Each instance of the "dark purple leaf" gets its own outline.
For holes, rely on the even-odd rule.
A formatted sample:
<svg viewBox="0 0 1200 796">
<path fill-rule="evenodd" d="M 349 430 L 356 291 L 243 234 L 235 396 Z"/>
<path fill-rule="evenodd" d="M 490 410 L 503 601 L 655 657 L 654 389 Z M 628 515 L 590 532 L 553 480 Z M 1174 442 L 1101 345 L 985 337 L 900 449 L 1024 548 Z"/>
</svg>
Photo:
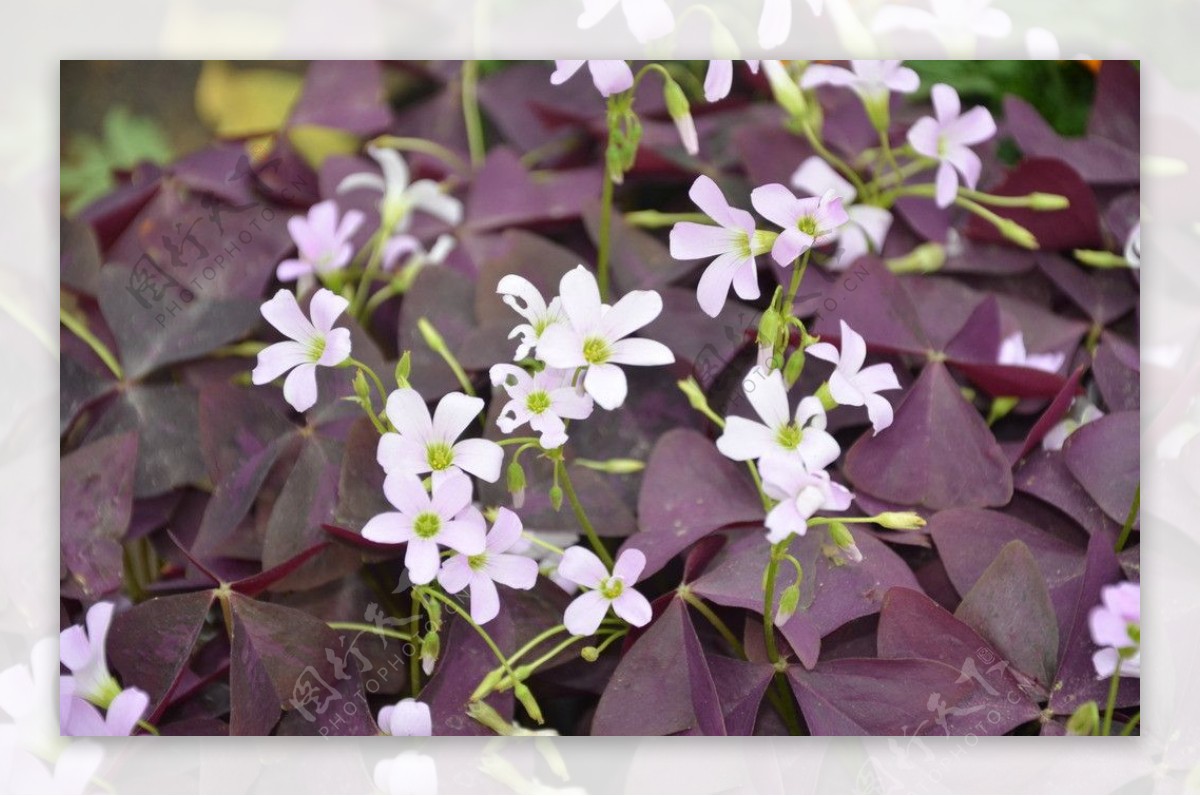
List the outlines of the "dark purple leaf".
<svg viewBox="0 0 1200 796">
<path fill-rule="evenodd" d="M 1068 164 L 1090 183 L 1100 185 L 1132 185 L 1138 183 L 1140 175 L 1139 150 L 1097 135 L 1084 138 L 1069 139 L 1061 138 L 1029 103 L 1014 96 L 1007 96 L 1004 101 L 1005 127 L 1026 155 L 1041 158 L 1058 158 Z"/>
<path fill-rule="evenodd" d="M 494 654 L 473 628 L 456 616 L 447 624 L 438 663 L 433 675 L 420 693 L 419 698 L 431 707 L 434 735 L 476 736 L 493 734 L 485 726 L 471 718 L 467 712 L 471 695 L 482 680 L 500 664 Z M 501 613 L 486 626 L 486 630 L 501 650 L 511 655 L 515 647 L 513 643 L 513 625 L 502 602 Z M 495 692 L 485 701 L 507 719 L 512 719 L 514 702 L 512 690 L 501 693 Z"/>
<path fill-rule="evenodd" d="M 721 704 L 727 736 L 748 736 L 754 734 L 754 727 L 763 698 L 775 672 L 774 667 L 768 664 L 751 662 L 710 654 L 706 658 Z"/>
<path fill-rule="evenodd" d="M 313 125 L 346 131 L 361 136 L 369 136 L 384 131 L 391 117 L 387 102 L 382 69 L 379 63 L 374 61 L 355 60 L 351 61 L 313 61 L 309 67 L 305 80 L 303 92 L 292 110 L 288 126 Z"/>
<path fill-rule="evenodd" d="M 1012 476 L 1007 459 L 981 416 L 964 398 L 943 363 L 931 361 L 897 407 L 892 427 L 877 435 L 864 434 L 847 453 L 844 471 L 855 487 L 880 498 L 904 505 L 922 505 L 933 509 L 1005 505 L 1012 496 Z"/>
<path fill-rule="evenodd" d="M 418 328 L 420 318 L 426 318 L 442 336 L 450 350 L 457 353 L 466 350 L 465 342 L 475 326 L 473 309 L 475 289 L 469 279 L 445 268 L 426 268 L 421 271 L 405 296 L 401 309 L 398 347 L 401 351 L 412 350 L 411 386 L 432 402 L 449 392 L 463 390 L 446 362 L 427 345 Z"/>
<path fill-rule="evenodd" d="M 615 291 L 620 294 L 635 290 L 655 289 L 659 290 L 692 271 L 696 267 L 693 262 L 677 260 L 671 256 L 666 246 L 650 233 L 627 224 L 619 213 L 614 213 L 611 220 L 610 239 L 611 243 L 610 256 L 611 273 Z M 599 246 L 600 211 L 598 205 L 593 204 L 587 208 L 584 214 L 585 225 L 591 240 Z"/>
<path fill-rule="evenodd" d="M 1036 448 L 1048 432 L 1061 420 L 1065 417 L 1080 390 L 1080 384 L 1086 368 L 1081 364 L 1071 375 L 1058 393 L 1028 432 L 1022 445 L 1013 458 L 1014 465 Z"/>
<path fill-rule="evenodd" d="M 1106 408 L 1110 411 L 1138 411 L 1140 407 L 1140 381 L 1141 369 L 1138 349 L 1112 334 L 1104 333 L 1095 354 L 1093 364 L 1093 374 Z"/>
<path fill-rule="evenodd" d="M 1014 540 L 1003 547 L 998 555 L 964 596 L 954 616 L 990 641 L 1014 670 L 1030 678 L 1043 694 L 1048 694 L 1054 682 L 1059 642 L 1058 624 L 1048 588 L 1030 549 L 1022 541 Z"/>
<path fill-rule="evenodd" d="M 473 181 L 466 203 L 466 227 L 475 233 L 522 225 L 559 223 L 579 218 L 585 205 L 600 194 L 601 170 L 592 167 L 570 170 L 533 174 L 524 167 L 515 153 L 503 146 L 492 149 Z"/>
<path fill-rule="evenodd" d="M 1043 250 L 1073 249 L 1078 248 L 1093 249 L 1103 247 L 1097 203 L 1091 189 L 1076 170 L 1055 155 L 1048 157 L 1029 157 L 1016 166 L 999 184 L 990 188 L 989 193 L 1001 196 L 1022 196 L 1034 192 L 1050 193 L 1066 197 L 1071 206 L 1065 209 L 1050 211 L 1000 207 L 991 209 L 998 215 L 1016 222 L 1032 233 Z M 1006 240 L 991 223 L 973 214 L 967 224 L 967 234 L 979 240 L 1001 243 Z"/>
<path fill-rule="evenodd" d="M 60 468 L 60 524 L 62 561 L 86 594 L 96 597 L 118 589 L 122 582 L 123 564 L 121 543 L 130 523 L 134 477 L 138 448 L 138 435 L 133 431 L 103 438 L 63 456 Z"/>
<path fill-rule="evenodd" d="M 1138 302 L 1138 291 L 1128 273 L 1123 270 L 1103 270 L 1087 267 L 1053 253 L 1043 252 L 1038 255 L 1037 262 L 1042 271 L 1095 323 L 1102 326 L 1109 324 L 1134 309 Z"/>
<path fill-rule="evenodd" d="M 60 262 L 61 284 L 85 295 L 95 296 L 98 291 L 99 276 L 101 265 L 101 256 L 95 235 L 89 226 L 76 220 L 60 219 Z"/>
<path fill-rule="evenodd" d="M 1138 412 L 1114 412 L 1082 426 L 1069 436 L 1063 447 L 1063 456 L 1069 470 L 1108 517 L 1118 523 L 1123 523 L 1128 515 L 1139 481 L 1140 430 Z"/>
<path fill-rule="evenodd" d="M 707 661 L 682 600 L 672 599 L 666 609 L 623 657 L 599 702 L 591 729 L 593 735 L 725 735 L 726 731 L 721 704 Z"/>
<path fill-rule="evenodd" d="M 922 317 L 903 286 L 882 260 L 874 257 L 865 257 L 856 261 L 825 294 L 820 303 L 820 318 L 812 330 L 824 338 L 837 339 L 840 334 L 839 320 L 843 320 L 864 338 L 870 349 L 923 355 L 932 348 L 923 327 Z"/>
</svg>

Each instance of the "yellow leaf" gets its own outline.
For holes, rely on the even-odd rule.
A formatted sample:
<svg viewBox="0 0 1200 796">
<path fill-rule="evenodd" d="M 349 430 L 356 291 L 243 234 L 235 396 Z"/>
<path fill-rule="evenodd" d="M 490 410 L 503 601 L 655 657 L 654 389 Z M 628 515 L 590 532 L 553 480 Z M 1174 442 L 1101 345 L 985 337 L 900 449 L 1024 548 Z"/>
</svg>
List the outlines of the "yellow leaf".
<svg viewBox="0 0 1200 796">
<path fill-rule="evenodd" d="M 359 137 L 344 131 L 317 125 L 296 125 L 288 130 L 288 136 L 292 145 L 312 169 L 317 170 L 328 156 L 341 154 L 352 154 L 358 151 L 360 144 Z"/>
<path fill-rule="evenodd" d="M 214 61 L 204 63 L 196 88 L 196 110 L 201 119 L 212 128 L 219 138 L 240 138 L 275 131 L 283 125 L 302 89 L 302 77 L 282 71 L 269 69 L 255 69 L 236 70 L 225 62 Z"/>
</svg>

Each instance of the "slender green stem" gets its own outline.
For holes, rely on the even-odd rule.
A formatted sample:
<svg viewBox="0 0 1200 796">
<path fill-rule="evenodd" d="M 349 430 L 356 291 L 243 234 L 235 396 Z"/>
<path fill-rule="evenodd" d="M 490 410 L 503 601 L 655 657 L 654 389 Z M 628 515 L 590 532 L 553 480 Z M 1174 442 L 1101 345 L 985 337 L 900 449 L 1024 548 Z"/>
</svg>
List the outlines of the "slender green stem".
<svg viewBox="0 0 1200 796">
<path fill-rule="evenodd" d="M 372 368 L 366 364 L 352 357 L 348 357 L 344 362 L 344 366 L 349 366 L 356 367 L 366 372 L 373 382 L 379 394 L 382 401 L 386 403 L 388 393 L 381 380 Z"/>
<path fill-rule="evenodd" d="M 462 101 L 464 117 L 468 139 L 468 143 L 472 165 L 478 168 L 483 162 L 486 156 L 482 120 L 479 107 L 477 91 L 478 81 L 478 60 L 464 60 L 462 67 Z"/>
<path fill-rule="evenodd" d="M 610 169 L 606 167 L 603 176 L 601 202 L 601 210 L 597 260 L 597 282 L 602 302 L 608 300 L 610 287 L 610 275 L 611 225 L 612 221 L 614 186 Z"/>
<path fill-rule="evenodd" d="M 688 222 L 712 225 L 712 219 L 703 213 L 665 213 L 654 210 L 645 210 L 624 213 L 624 219 L 629 225 L 650 229 L 672 226 L 677 223 Z"/>
<path fill-rule="evenodd" d="M 578 521 L 583 529 L 593 549 L 611 571 L 614 561 L 611 555 L 599 538 L 580 501 L 569 476 L 565 462 L 560 457 L 555 460 L 562 488 L 570 503 Z"/>
<path fill-rule="evenodd" d="M 588 637 L 585 636 L 571 636 L 560 643 L 530 664 L 525 664 L 520 667 L 523 676 L 527 677 L 546 663 L 556 657 L 572 645 Z M 500 680 L 497 686 L 497 690 L 503 690 L 519 682 L 519 677 L 510 669 L 508 676 Z"/>
<path fill-rule="evenodd" d="M 404 641 L 413 641 L 412 634 L 383 627 L 361 623 L 349 622 L 328 622 L 327 624 L 331 629 L 340 630 L 349 630 L 365 632 L 380 636 L 398 639 Z"/>
<path fill-rule="evenodd" d="M 414 650 L 414 654 L 410 656 L 409 666 L 411 694 L 414 698 L 418 695 L 421 689 L 421 670 L 419 650 Z M 412 603 L 412 624 L 414 636 L 419 636 L 423 603 L 414 591 Z"/>
<path fill-rule="evenodd" d="M 1104 736 L 1110 736 L 1113 718 L 1120 679 L 1120 660 L 1118 660 L 1117 666 L 1111 678 L 1106 707 L 1100 734 Z"/>
<path fill-rule="evenodd" d="M 137 726 L 146 732 L 151 735 L 158 736 L 160 735 L 159 730 L 153 725 L 143 720 L 139 719 L 137 722 Z"/>
<path fill-rule="evenodd" d="M 739 658 L 746 659 L 746 654 L 742 644 L 724 621 L 699 597 L 685 587 L 681 587 L 677 592 L 682 599 L 701 614 L 714 628 L 722 637 Z"/>
<path fill-rule="evenodd" d="M 811 249 L 805 251 L 801 257 L 798 265 L 794 266 L 786 301 L 786 309 L 785 314 L 786 318 L 790 320 L 794 315 L 794 305 L 797 294 L 811 257 Z"/>
<path fill-rule="evenodd" d="M 418 329 L 428 346 L 443 359 L 451 370 L 466 394 L 472 396 L 476 395 L 474 388 L 463 368 L 449 348 L 440 334 L 427 318 L 421 316 L 418 320 Z"/>
<path fill-rule="evenodd" d="M 902 184 L 907 179 L 938 164 L 936 160 L 925 158 L 919 158 L 904 165 L 890 173 L 878 176 L 875 181 L 880 189 Z M 894 150 L 891 151 L 894 158 Z"/>
<path fill-rule="evenodd" d="M 1130 736 L 1139 724 L 1140 720 L 1140 710 L 1125 725 L 1120 734 L 1122 736 Z"/>
<path fill-rule="evenodd" d="M 755 462 L 751 460 L 747 460 L 746 464 L 761 499 L 764 509 L 769 511 L 772 505 L 771 500 L 766 494 Z"/>
<path fill-rule="evenodd" d="M 371 295 L 366 304 L 364 310 L 364 317 L 369 320 L 377 309 L 389 299 L 403 291 L 393 282 L 386 285 Z"/>
<path fill-rule="evenodd" d="M 444 162 L 456 171 L 466 173 L 470 171 L 470 166 L 458 154 L 446 147 L 435 142 L 419 138 L 384 135 L 376 138 L 371 143 L 376 146 L 405 151 L 419 152 L 433 156 Z"/>
<path fill-rule="evenodd" d="M 776 645 L 774 618 L 774 594 L 780 559 L 781 559 L 780 546 L 787 544 L 787 539 L 772 546 L 770 557 L 764 579 L 763 618 L 765 644 L 768 657 L 772 664 L 779 665 L 781 659 Z"/>
<path fill-rule="evenodd" d="M 349 314 L 365 322 L 364 306 L 369 294 L 371 285 L 381 265 L 383 253 L 390 231 L 381 227 L 375 234 L 371 253 L 350 305 Z"/>
<path fill-rule="evenodd" d="M 958 195 L 964 198 L 997 207 L 1020 208 L 1032 208 L 1039 197 L 1057 197 L 1066 203 L 1065 197 L 1052 194 L 1034 194 L 1015 196 L 1006 196 L 990 194 L 967 188 L 961 186 L 958 190 Z"/>
<path fill-rule="evenodd" d="M 456 613 L 473 628 L 487 645 L 500 663 L 502 667 L 515 682 L 516 680 L 508 659 L 488 633 L 479 625 L 475 622 L 467 611 L 455 601 L 433 589 L 424 588 L 423 593 L 431 596 L 448 607 Z"/>
<path fill-rule="evenodd" d="M 60 307 L 60 319 L 62 324 L 90 347 L 109 369 L 118 380 L 123 379 L 123 371 L 116 358 L 104 343 L 97 338 L 87 327 L 84 322 L 69 313 L 65 309 Z"/>
<path fill-rule="evenodd" d="M 532 443 L 538 443 L 538 438 L 530 437 L 515 437 L 502 440 L 500 440 L 497 444 L 501 446 L 505 446 L 517 444 L 524 445 Z"/>
<path fill-rule="evenodd" d="M 565 626 L 560 624 L 540 633 L 520 648 L 508 659 L 510 664 L 514 664 L 534 649 L 541 643 L 554 636 L 566 631 Z"/>
<path fill-rule="evenodd" d="M 1115 545 L 1115 552 L 1120 553 L 1127 542 L 1138 514 L 1140 505 L 1140 483 L 1136 489 L 1130 509 Z"/>
<path fill-rule="evenodd" d="M 598 657 L 601 654 L 616 641 L 626 636 L 629 632 L 628 628 L 625 628 L 613 633 L 606 638 L 601 644 L 596 647 L 596 653 Z"/>
<path fill-rule="evenodd" d="M 860 196 L 866 193 L 866 187 L 862 180 L 855 170 L 848 165 L 845 161 L 834 154 L 827 148 L 808 122 L 804 122 L 801 126 L 802 131 L 812 147 L 816 152 L 845 176 L 855 187 L 856 191 Z"/>
<path fill-rule="evenodd" d="M 557 546 L 543 540 L 528 532 L 523 533 L 524 538 L 534 544 L 557 554 L 562 555 L 565 551 Z"/>
</svg>

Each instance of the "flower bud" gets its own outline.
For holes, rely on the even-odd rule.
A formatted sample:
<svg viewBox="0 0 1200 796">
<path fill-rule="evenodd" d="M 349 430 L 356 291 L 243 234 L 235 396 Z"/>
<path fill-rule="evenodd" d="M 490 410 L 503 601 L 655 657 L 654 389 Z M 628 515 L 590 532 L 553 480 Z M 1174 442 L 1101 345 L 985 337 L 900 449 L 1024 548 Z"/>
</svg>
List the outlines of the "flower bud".
<svg viewBox="0 0 1200 796">
<path fill-rule="evenodd" d="M 1017 223 L 1008 219 L 1000 219 L 997 223 L 997 228 L 1005 238 L 1024 248 L 1031 249 L 1038 249 L 1038 243 L 1035 237 L 1029 230 Z"/>
<path fill-rule="evenodd" d="M 780 626 L 786 623 L 795 613 L 799 607 L 800 593 L 799 582 L 794 582 L 785 589 L 781 596 L 779 604 L 774 621 L 776 626 Z"/>
<path fill-rule="evenodd" d="M 874 517 L 873 521 L 885 528 L 896 530 L 915 530 L 925 526 L 926 522 L 920 515 L 914 512 L 884 512 Z"/>
<path fill-rule="evenodd" d="M 630 474 L 639 472 L 645 469 L 645 462 L 630 458 L 615 458 L 601 461 L 586 459 L 576 459 L 575 464 L 590 469 L 611 474 Z"/>
<path fill-rule="evenodd" d="M 595 662 L 599 656 L 599 650 L 593 646 L 587 646 L 581 650 L 580 654 L 583 659 L 588 662 Z"/>
<path fill-rule="evenodd" d="M 1070 208 L 1070 202 L 1068 198 L 1061 195 L 1036 192 L 1029 195 L 1030 203 L 1030 207 L 1035 210 L 1061 210 Z"/>
<path fill-rule="evenodd" d="M 395 377 L 398 388 L 406 388 L 410 387 L 409 378 L 411 371 L 411 351 L 405 350 L 397 363 L 395 370 Z"/>
<path fill-rule="evenodd" d="M 772 306 L 766 310 L 763 314 L 759 324 L 758 335 L 758 342 L 763 345 L 773 347 L 779 336 L 784 322 L 779 312 Z"/>
<path fill-rule="evenodd" d="M 826 412 L 831 411 L 839 405 L 832 395 L 828 381 L 821 383 L 814 396 L 820 400 L 823 408 Z"/>
<path fill-rule="evenodd" d="M 422 669 L 427 676 L 431 675 L 440 653 L 440 638 L 437 631 L 432 630 L 424 636 L 421 646 L 421 655 Z"/>
<path fill-rule="evenodd" d="M 784 375 L 786 383 L 789 388 L 793 386 L 799 378 L 803 369 L 805 362 L 805 356 L 803 348 L 799 348 L 788 357 L 784 370 Z"/>
<path fill-rule="evenodd" d="M 706 397 L 694 377 L 689 376 L 688 378 L 678 381 L 677 385 L 687 398 L 692 408 L 701 411 L 707 410 L 709 407 Z"/>
<path fill-rule="evenodd" d="M 862 561 L 863 557 L 847 525 L 840 522 L 834 522 L 829 525 L 830 538 L 842 553 L 846 560 L 852 563 L 858 563 Z"/>
<path fill-rule="evenodd" d="M 539 724 L 544 724 L 544 719 L 539 706 L 530 689 L 523 683 L 518 682 L 514 686 L 514 695 L 524 708 L 532 720 Z"/>
<path fill-rule="evenodd" d="M 370 388 L 363 370 L 358 368 L 353 383 L 354 392 L 359 402 L 365 407 L 371 406 L 370 392 Z"/>
<path fill-rule="evenodd" d="M 479 684 L 469 699 L 474 702 L 481 700 L 493 692 L 501 679 L 506 674 L 503 669 L 497 668 L 489 672 Z"/>
<path fill-rule="evenodd" d="M 675 123 L 682 142 L 687 152 L 693 155 L 697 154 L 699 150 L 697 133 L 693 118 L 690 112 L 690 105 L 684 92 L 674 80 L 667 80 L 664 86 L 664 99 L 669 114 Z"/>
<path fill-rule="evenodd" d="M 524 470 L 519 461 L 515 460 L 509 465 L 507 472 L 507 487 L 513 498 L 513 508 L 520 509 L 524 503 L 526 485 L 526 479 Z"/>
<path fill-rule="evenodd" d="M 448 350 L 444 339 L 432 324 L 426 318 L 422 317 L 418 319 L 418 330 L 429 348 L 436 352 L 440 352 Z"/>
<path fill-rule="evenodd" d="M 549 498 L 553 509 L 556 511 L 560 510 L 563 502 L 563 491 L 559 485 L 555 484 L 551 488 L 549 492 Z"/>
<path fill-rule="evenodd" d="M 498 735 L 513 735 L 513 725 L 508 722 L 491 706 L 475 697 L 473 697 L 467 708 L 468 715 L 481 724 L 490 729 Z"/>
<path fill-rule="evenodd" d="M 800 87 L 787 71 L 783 64 L 777 60 L 763 60 L 762 67 L 771 88 L 775 100 L 791 117 L 802 119 L 808 116 L 808 104 Z"/>
<path fill-rule="evenodd" d="M 886 263 L 889 269 L 894 273 L 900 274 L 913 273 L 929 273 L 939 270 L 944 264 L 946 260 L 946 247 L 933 241 L 918 246 L 905 256 L 888 259 Z"/>
<path fill-rule="evenodd" d="M 1089 701 L 1079 706 L 1066 723 L 1067 734 L 1077 736 L 1089 736 L 1095 734 L 1100 725 L 1100 716 L 1097 702 Z"/>
</svg>

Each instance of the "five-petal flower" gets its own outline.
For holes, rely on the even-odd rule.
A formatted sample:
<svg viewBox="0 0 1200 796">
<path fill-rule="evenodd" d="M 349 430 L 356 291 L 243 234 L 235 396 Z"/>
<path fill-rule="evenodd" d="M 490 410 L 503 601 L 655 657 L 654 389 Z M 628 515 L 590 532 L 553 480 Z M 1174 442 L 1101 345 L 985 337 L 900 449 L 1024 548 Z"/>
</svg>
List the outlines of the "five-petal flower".
<svg viewBox="0 0 1200 796">
<path fill-rule="evenodd" d="M 628 90 L 633 86 L 634 76 L 627 62 L 623 60 L 556 60 L 556 70 L 551 76 L 552 84 L 559 85 L 567 81 L 586 63 L 598 91 L 605 97 Z"/>
<path fill-rule="evenodd" d="M 946 84 L 935 84 L 931 94 L 936 117 L 922 117 L 909 129 L 907 137 L 910 144 L 917 153 L 938 160 L 939 164 L 935 179 L 935 198 L 939 207 L 949 207 L 957 195 L 959 176 L 968 188 L 975 189 L 981 170 L 981 160 L 969 147 L 990 139 L 997 132 L 994 120 L 987 108 L 978 106 L 962 114 L 958 93 Z"/>
<path fill-rule="evenodd" d="M 768 513 L 765 523 L 768 530 L 767 538 L 773 545 L 793 534 L 804 535 L 807 529 L 807 522 L 817 511 L 843 511 L 849 508 L 853 497 L 851 492 L 841 485 L 832 481 L 824 470 L 810 471 L 796 458 L 771 456 L 762 460 L 763 490 L 767 496 L 779 502 Z"/>
<path fill-rule="evenodd" d="M 825 431 L 826 415 L 819 399 L 810 395 L 799 402 L 794 417 L 790 416 L 787 391 L 781 371 L 775 369 L 766 375 L 755 367 L 744 381 L 744 393 L 763 422 L 757 422 L 738 416 L 729 416 L 722 434 L 716 442 L 718 450 L 728 458 L 743 461 L 779 456 L 799 459 L 810 472 L 822 471 L 839 456 L 840 448 L 835 439 Z"/>
<path fill-rule="evenodd" d="M 627 336 L 654 320 L 662 310 L 662 299 L 656 291 L 631 291 L 609 308 L 602 304 L 596 278 L 582 264 L 563 276 L 560 285 L 561 307 L 568 323 L 550 325 L 542 334 L 538 344 L 538 356 L 550 367 L 566 369 L 586 368 L 583 383 L 584 388 L 602 408 L 612 410 L 624 403 L 628 387 L 626 377 L 619 365 L 662 365 L 674 362 L 674 355 L 664 344 L 644 338 L 633 339 Z"/>
<path fill-rule="evenodd" d="M 288 220 L 288 229 L 297 247 L 297 257 L 285 260 L 279 264 L 276 274 L 281 281 L 294 281 L 302 276 L 314 274 L 322 275 L 344 268 L 350 261 L 353 255 L 352 238 L 364 221 L 363 212 L 352 209 L 347 211 L 339 222 L 335 200 L 326 200 L 312 205 L 306 216 L 297 215 Z"/>
<path fill-rule="evenodd" d="M 496 423 L 503 433 L 510 434 L 518 427 L 526 423 L 541 435 L 539 442 L 542 448 L 548 450 L 560 447 L 568 440 L 564 419 L 586 419 L 593 410 L 593 401 L 591 397 L 578 391 L 571 383 L 573 375 L 571 371 L 546 368 L 532 375 L 520 367 L 506 364 L 497 364 L 490 369 L 490 376 L 493 384 L 504 388 L 510 399 L 501 409 Z"/>
<path fill-rule="evenodd" d="M 450 593 L 457 593 L 470 585 L 470 613 L 473 620 L 482 625 L 498 616 L 500 604 L 496 582 L 514 589 L 529 590 L 535 585 L 539 570 L 538 563 L 531 558 L 508 552 L 521 542 L 523 527 L 519 517 L 514 512 L 500 507 L 491 531 L 487 533 L 484 552 L 474 555 L 454 555 L 444 563 L 438 575 L 438 582 Z"/>
<path fill-rule="evenodd" d="M 853 185 L 840 175 L 824 159 L 814 156 L 805 160 L 793 175 L 791 181 L 793 186 L 813 196 L 821 196 L 831 190 L 841 199 L 849 221 L 832 233 L 838 244 L 836 257 L 830 265 L 837 270 L 844 269 L 860 257 L 872 252 L 880 253 L 893 220 L 892 214 L 884 208 L 866 204 L 855 204 L 857 192 Z"/>
<path fill-rule="evenodd" d="M 386 544 L 408 543 L 404 561 L 413 584 L 424 585 L 432 581 L 438 573 L 440 562 L 439 544 L 472 557 L 485 552 L 485 525 L 482 515 L 472 504 L 472 486 L 469 478 L 459 471 L 432 480 L 432 494 L 426 492 L 419 477 L 406 473 L 396 473 L 386 476 L 383 487 L 386 498 L 398 510 L 377 515 L 367 522 L 361 533 L 365 539 Z"/>
<path fill-rule="evenodd" d="M 510 334 L 509 339 L 520 336 L 521 340 L 514 356 L 514 360 L 521 360 L 533 354 L 537 345 L 546 329 L 562 320 L 561 299 L 555 296 L 548 304 L 534 285 L 526 279 L 514 274 L 508 274 L 501 279 L 497 286 L 497 292 L 505 303 L 526 319 L 527 323 L 516 326 Z"/>
<path fill-rule="evenodd" d="M 1120 676 L 1140 677 L 1140 585 L 1132 582 L 1124 582 L 1104 587 L 1101 591 L 1101 605 L 1092 608 L 1089 614 L 1089 627 L 1093 642 L 1101 648 L 1093 656 L 1093 664 L 1099 678 L 1110 678 L 1119 668 Z"/>
<path fill-rule="evenodd" d="M 683 260 L 715 257 L 703 273 L 697 288 L 697 299 L 703 311 L 713 317 L 719 315 L 726 302 L 730 286 L 742 299 L 753 300 L 760 295 L 755 257 L 771 250 L 772 241 L 769 234 L 757 231 L 750 212 L 730 206 L 721 190 L 709 176 L 700 175 L 692 185 L 689 194 L 694 203 L 720 226 L 685 221 L 676 223 L 670 232 L 670 250 L 673 257 Z"/>
<path fill-rule="evenodd" d="M 565 611 L 564 624 L 572 635 L 585 636 L 596 633 L 610 606 L 618 616 L 637 628 L 646 625 L 652 617 L 652 609 L 647 599 L 633 587 L 644 568 L 646 561 L 643 553 L 635 549 L 625 549 L 617 559 L 611 574 L 594 552 L 577 545 L 566 550 L 559 564 L 558 575 L 588 589 L 573 600 Z"/>
<path fill-rule="evenodd" d="M 503 455 L 502 449 L 493 441 L 482 439 L 457 440 L 484 407 L 484 400 L 457 392 L 448 393 L 439 402 L 432 418 L 424 400 L 415 389 L 401 388 L 391 393 L 386 403 L 386 417 L 398 431 L 385 433 L 381 438 L 377 450 L 377 461 L 388 475 L 405 473 L 414 476 L 432 472 L 436 476 L 463 470 L 487 482 L 494 482 L 499 478 Z"/>
<path fill-rule="evenodd" d="M 71 676 L 60 679 L 62 691 L 86 700 L 101 707 L 106 707 L 122 689 L 107 667 L 106 650 L 106 641 L 114 610 L 113 602 L 102 601 L 93 605 L 88 609 L 85 619 L 85 626 L 73 625 L 60 632 L 60 662 L 71 672 Z"/>
<path fill-rule="evenodd" d="M 841 336 L 841 352 L 830 343 L 816 343 L 806 349 L 807 353 L 817 358 L 835 364 L 835 369 L 828 380 L 830 396 L 840 405 L 851 406 L 865 406 L 876 434 L 890 426 L 893 419 L 893 410 L 890 402 L 877 393 L 886 390 L 899 389 L 900 385 L 891 364 L 882 363 L 863 368 L 866 354 L 866 346 L 863 337 L 842 320 L 840 324 Z"/>
<path fill-rule="evenodd" d="M 425 736 L 432 736 L 432 719 L 429 705 L 412 698 L 405 698 L 393 705 L 389 705 L 380 709 L 377 721 L 380 728 L 385 734 L 398 737 Z"/>
<path fill-rule="evenodd" d="M 293 294 L 283 288 L 261 306 L 261 313 L 271 325 L 290 339 L 267 347 L 258 354 L 257 364 L 252 373 L 252 382 L 257 385 L 266 384 L 288 372 L 283 389 L 285 400 L 301 413 L 315 405 L 318 396 L 316 366 L 334 367 L 345 361 L 351 353 L 350 331 L 346 328 L 333 328 L 333 324 L 348 305 L 349 301 L 322 287 L 313 296 L 310 303 L 311 321 L 305 316 Z"/>
<path fill-rule="evenodd" d="M 779 266 L 786 267 L 805 252 L 833 241 L 839 228 L 848 221 L 848 216 L 842 204 L 842 200 L 832 189 L 817 197 L 798 199 L 785 185 L 774 183 L 756 188 L 751 194 L 751 201 L 755 209 L 764 217 L 783 228 L 772 248 L 772 255 Z"/>
<path fill-rule="evenodd" d="M 367 153 L 380 165 L 382 176 L 368 171 L 347 175 L 336 188 L 339 194 L 363 188 L 381 193 L 379 205 L 381 228 L 388 235 L 406 230 L 410 224 L 412 213 L 419 210 L 455 226 L 462 220 L 462 203 L 446 194 L 437 182 L 427 179 L 410 182 L 410 172 L 402 156 L 394 149 L 370 146 Z"/>
<path fill-rule="evenodd" d="M 149 705 L 149 695 L 139 688 L 129 688 L 119 691 L 110 701 L 103 716 L 93 703 L 63 687 L 60 692 L 60 731 L 62 735 L 78 737 L 128 736 L 133 733 Z"/>
</svg>

